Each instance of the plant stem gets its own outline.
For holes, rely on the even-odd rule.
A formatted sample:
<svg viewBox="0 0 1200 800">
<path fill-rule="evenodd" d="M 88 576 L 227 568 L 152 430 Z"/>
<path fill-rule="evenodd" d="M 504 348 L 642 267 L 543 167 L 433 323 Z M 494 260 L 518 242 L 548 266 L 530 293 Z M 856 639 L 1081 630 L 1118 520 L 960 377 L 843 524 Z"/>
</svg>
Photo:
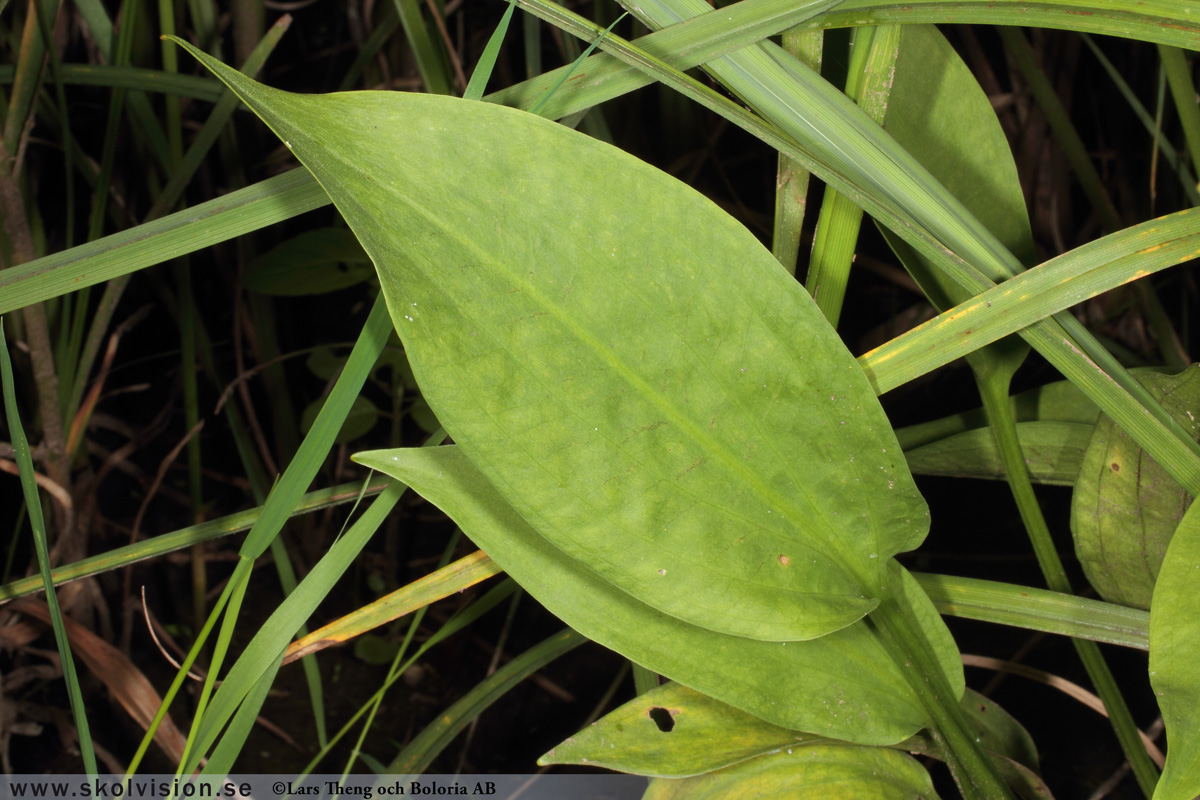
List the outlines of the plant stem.
<svg viewBox="0 0 1200 800">
<path fill-rule="evenodd" d="M 1036 498 L 1024 460 L 1008 395 L 1008 381 L 980 377 L 977 381 L 983 403 L 1012 492 L 1047 584 L 1054 591 L 1072 595 L 1071 587 Z M 1072 638 L 1072 642 L 1092 682 L 1108 711 L 1110 721 L 1141 789 L 1148 799 L 1153 796 L 1158 777 L 1158 771 L 1141 741 L 1130 711 L 1096 643 Z"/>
<path fill-rule="evenodd" d="M 924 635 L 900 601 L 902 595 L 898 588 L 884 594 L 879 605 L 867 619 L 923 704 L 930 717 L 929 731 L 944 751 L 947 765 L 964 796 L 969 800 L 1015 800 L 1013 795 L 980 745 L 978 736 L 971 730 L 958 701 Z"/>
</svg>

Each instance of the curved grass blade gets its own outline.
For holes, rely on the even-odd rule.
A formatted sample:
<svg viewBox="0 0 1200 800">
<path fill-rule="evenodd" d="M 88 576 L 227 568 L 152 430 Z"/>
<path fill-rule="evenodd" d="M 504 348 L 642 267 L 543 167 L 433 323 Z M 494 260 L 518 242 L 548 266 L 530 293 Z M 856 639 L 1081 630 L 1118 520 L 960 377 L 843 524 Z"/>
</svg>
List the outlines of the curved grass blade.
<svg viewBox="0 0 1200 800">
<path fill-rule="evenodd" d="M 897 2 L 893 0 L 845 0 L 836 9 L 809 24 L 813 27 L 830 28 L 881 24 L 948 23 L 1051 28 L 1100 34 L 1166 44 L 1193 50 L 1200 50 L 1200 27 L 1189 5 L 1171 0 L 1154 0 L 1147 2 L 1132 0 L 1043 0 L 1039 3 L 1020 0 L 916 0 L 912 2 Z"/>
<path fill-rule="evenodd" d="M 40 495 L 36 484 L 35 471 L 28 441 L 19 416 L 14 377 L 2 320 L 0 317 L 0 390 L 2 390 L 6 421 L 20 475 L 23 495 L 33 537 L 42 586 L 45 590 L 47 604 L 85 769 L 88 775 L 95 776 L 98 772 L 86 712 L 60 606 L 52 582 L 50 570 L 50 557 Z"/>
<path fill-rule="evenodd" d="M 587 641 L 585 637 L 572 630 L 567 629 L 551 637 L 515 658 L 482 681 L 449 708 L 412 740 L 386 768 L 389 774 L 419 774 L 424 772 L 432 761 L 459 733 L 493 703 L 520 682 L 546 665 Z"/>
<path fill-rule="evenodd" d="M 872 377 L 874 385 L 882 393 L 1103 292 L 1158 271 L 1200 256 L 1200 209 L 1189 209 L 1119 231 L 1063 254 L 983 292 L 860 357 L 859 362 Z"/>
</svg>

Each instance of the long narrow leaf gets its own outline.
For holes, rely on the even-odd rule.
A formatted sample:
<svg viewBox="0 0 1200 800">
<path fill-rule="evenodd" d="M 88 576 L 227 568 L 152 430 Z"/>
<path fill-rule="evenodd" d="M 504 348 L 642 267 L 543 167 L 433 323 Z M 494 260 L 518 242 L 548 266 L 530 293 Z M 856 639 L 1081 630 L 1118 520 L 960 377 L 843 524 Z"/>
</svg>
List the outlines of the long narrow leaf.
<svg viewBox="0 0 1200 800">
<path fill-rule="evenodd" d="M 1152 273 L 1200 256 L 1200 209 L 1189 209 L 1128 228 L 1070 251 L 978 295 L 858 358 L 861 365 L 867 371 L 880 394 L 1098 294 Z"/>
<path fill-rule="evenodd" d="M 151 266 L 293 217 L 328 204 L 329 198 L 306 170 L 297 169 L 194 207 L 66 251 L 0 271 L 0 313 L 4 313 Z"/>
<path fill-rule="evenodd" d="M 20 474 L 22 489 L 33 537 L 42 586 L 46 592 L 46 598 L 62 670 L 86 772 L 90 775 L 97 774 L 94 748 L 92 744 L 86 712 L 60 606 L 51 580 L 50 553 L 42 511 L 42 500 L 37 487 L 34 467 L 29 444 L 20 419 L 13 371 L 4 331 L 3 319 L 0 317 L 0 383 L 6 420 Z"/>
</svg>

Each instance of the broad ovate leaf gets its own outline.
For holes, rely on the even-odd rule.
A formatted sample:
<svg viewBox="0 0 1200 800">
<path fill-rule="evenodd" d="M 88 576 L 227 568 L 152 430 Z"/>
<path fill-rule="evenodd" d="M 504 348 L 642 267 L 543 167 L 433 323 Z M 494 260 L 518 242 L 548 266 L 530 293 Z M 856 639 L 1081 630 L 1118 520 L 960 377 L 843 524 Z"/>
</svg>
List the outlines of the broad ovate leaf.
<svg viewBox="0 0 1200 800">
<path fill-rule="evenodd" d="M 652 780 L 642 800 L 726 800 L 730 798 L 754 798 L 758 800 L 933 800 L 938 797 L 927 772 L 915 759 L 897 750 L 858 747 L 838 744 L 810 744 L 759 757 L 709 774 L 683 779 L 656 778 Z"/>
<path fill-rule="evenodd" d="M 192 50 L 272 128 L 325 188 L 378 268 L 382 290 L 424 396 L 448 432 L 542 538 L 629 596 L 695 626 L 769 642 L 812 639 L 852 624 L 876 606 L 890 556 L 917 546 L 927 532 L 927 512 L 876 397 L 861 370 L 807 295 L 747 230 L 694 190 L 617 149 L 540 118 L 508 108 L 438 96 L 377 92 L 303 96 L 268 89 Z"/>
<path fill-rule="evenodd" d="M 1150 607 L 1155 581 L 1172 535 L 1193 499 L 1152 457 L 1106 415 L 1096 424 L 1082 462 L 1073 495 L 1071 525 L 1077 553 L 1090 583 L 1106 601 L 1144 609 Z M 1174 376 L 1151 372 L 1138 378 L 1193 437 L 1200 435 L 1200 367 L 1193 366 Z"/>
<path fill-rule="evenodd" d="M 359 452 L 354 461 L 399 479 L 443 510 L 523 588 L 575 630 L 650 669 L 776 726 L 862 744 L 894 744 L 915 733 L 929 721 L 921 701 L 868 625 L 862 622 L 810 641 L 768 642 L 720 633 L 673 618 L 622 591 L 540 536 L 518 513 L 458 446 Z M 961 663 L 947 632 L 933 644 L 952 688 L 962 693 Z M 933 606 L 905 572 L 905 601 L 924 597 L 924 605 L 915 612 L 924 624 Z"/>
<path fill-rule="evenodd" d="M 1165 725 L 1168 746 L 1165 767 L 1152 800 L 1189 800 L 1200 795 L 1200 648 L 1200 616 L 1197 599 L 1200 594 L 1200 508 L 1193 504 L 1176 529 L 1159 570 L 1150 608 L 1149 659 L 1150 680 L 1156 694 Z"/>
</svg>

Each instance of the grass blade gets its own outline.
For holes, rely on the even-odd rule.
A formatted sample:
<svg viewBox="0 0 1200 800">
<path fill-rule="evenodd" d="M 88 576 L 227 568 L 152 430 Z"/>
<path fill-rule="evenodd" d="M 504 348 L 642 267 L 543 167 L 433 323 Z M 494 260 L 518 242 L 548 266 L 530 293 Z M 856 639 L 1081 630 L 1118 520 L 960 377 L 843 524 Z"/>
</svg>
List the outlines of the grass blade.
<svg viewBox="0 0 1200 800">
<path fill-rule="evenodd" d="M 914 573 L 914 576 L 942 614 L 1052 633 L 1144 650 L 1148 649 L 1149 614 L 1145 611 L 1047 590 L 977 579 L 943 575 Z"/>
<path fill-rule="evenodd" d="M 478 583 L 500 573 L 501 569 L 482 550 L 476 552 L 403 587 L 293 642 L 288 646 L 284 659 L 285 664 L 330 646 L 340 645 L 357 636 Z"/>
<path fill-rule="evenodd" d="M 1105 291 L 1200 255 L 1200 209 L 1190 209 L 1134 226 L 1082 246 L 985 291 L 858 358 L 881 394 L 910 380 Z"/>
<path fill-rule="evenodd" d="M 425 729 L 407 745 L 388 767 L 389 774 L 419 774 L 425 771 L 436 756 L 474 719 L 515 685 L 554 660 L 587 641 L 580 633 L 567 629 L 549 638 L 517 657 L 481 682 L 466 695 L 441 714 L 436 721 Z"/>
<path fill-rule="evenodd" d="M 0 271 L 0 313 L 4 313 L 142 269 L 276 223 L 328 204 L 329 199 L 307 170 L 297 169 L 194 207 L 72 249 Z"/>
<path fill-rule="evenodd" d="M 75 723 L 85 770 L 88 775 L 97 775 L 97 767 L 82 695 L 61 612 L 51 578 L 49 549 L 30 448 L 19 416 L 13 372 L 4 331 L 3 320 L 0 318 L 0 382 L 2 386 L 6 420 L 20 474 L 22 489 L 32 531 L 42 585 L 45 591 L 64 679 Z"/>
<path fill-rule="evenodd" d="M 197 544 L 250 529 L 262 513 L 261 506 L 121 547 L 56 568 L 50 574 L 55 586 L 112 570 L 193 546 Z M 361 493 L 376 495 L 386 487 L 388 480 L 376 475 L 364 488 L 362 482 L 354 482 L 314 491 L 304 495 L 294 508 L 293 515 L 311 512 L 354 501 Z M 31 576 L 0 586 L 0 603 L 31 594 L 43 588 L 41 576 Z"/>
</svg>

